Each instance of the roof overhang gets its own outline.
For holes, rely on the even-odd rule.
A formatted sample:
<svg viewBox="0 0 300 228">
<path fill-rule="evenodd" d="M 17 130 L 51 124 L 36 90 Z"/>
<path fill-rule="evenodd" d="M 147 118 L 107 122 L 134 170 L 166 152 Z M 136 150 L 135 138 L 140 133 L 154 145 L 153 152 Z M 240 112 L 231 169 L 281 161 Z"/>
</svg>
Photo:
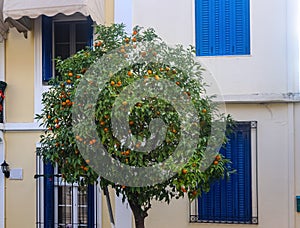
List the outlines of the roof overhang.
<svg viewBox="0 0 300 228">
<path fill-rule="evenodd" d="M 105 16 L 105 9 L 104 0 L 0 0 L 0 42 L 1 40 L 1 36 L 6 39 L 6 35 L 9 26 L 16 27 L 19 32 L 25 32 L 31 29 L 29 18 L 30 19 L 36 18 L 41 15 L 52 16 L 60 13 L 67 15 L 71 15 L 75 13 L 80 13 L 86 16 L 91 16 L 92 20 L 99 24 L 103 24 Z"/>
</svg>

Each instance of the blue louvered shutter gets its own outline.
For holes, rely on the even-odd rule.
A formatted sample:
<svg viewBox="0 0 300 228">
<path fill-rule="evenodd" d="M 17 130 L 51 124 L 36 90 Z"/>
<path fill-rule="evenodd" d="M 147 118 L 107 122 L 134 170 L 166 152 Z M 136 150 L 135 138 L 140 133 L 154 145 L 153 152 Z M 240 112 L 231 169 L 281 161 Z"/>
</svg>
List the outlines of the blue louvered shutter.
<svg viewBox="0 0 300 228">
<path fill-rule="evenodd" d="M 42 77 L 43 81 L 49 81 L 52 77 L 53 73 L 52 60 L 53 62 L 52 51 L 52 43 L 53 45 L 52 38 L 52 17 L 42 16 Z"/>
<path fill-rule="evenodd" d="M 46 163 L 48 164 L 44 164 L 44 220 L 45 228 L 53 228 L 54 226 L 54 175 L 54 169 L 51 163 Z"/>
<path fill-rule="evenodd" d="M 95 186 L 93 185 L 88 185 L 88 228 L 93 228 L 95 225 Z"/>
<path fill-rule="evenodd" d="M 204 193 L 198 200 L 198 213 L 200 221 L 221 222 L 252 223 L 252 199 L 251 170 L 251 126 L 249 122 L 242 122 L 237 124 L 235 131 L 229 136 L 229 140 L 224 148 L 220 151 L 224 156 L 232 161 L 231 168 L 236 170 L 236 174 L 231 175 L 230 179 L 225 179 L 219 182 L 214 183 L 211 187 L 211 189 L 208 193 Z"/>
<path fill-rule="evenodd" d="M 195 23 L 196 27 L 196 55 L 201 56 L 233 55 L 241 55 L 250 54 L 250 42 L 249 9 L 249 0 L 195 0 L 195 11 L 196 19 Z"/>
</svg>

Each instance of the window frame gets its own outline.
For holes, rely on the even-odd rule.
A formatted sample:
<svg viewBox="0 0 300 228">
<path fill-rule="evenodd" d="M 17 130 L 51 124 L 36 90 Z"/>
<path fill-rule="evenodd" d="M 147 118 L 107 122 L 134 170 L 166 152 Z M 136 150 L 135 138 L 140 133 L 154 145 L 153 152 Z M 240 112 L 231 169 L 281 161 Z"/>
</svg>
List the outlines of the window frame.
<svg viewBox="0 0 300 228">
<path fill-rule="evenodd" d="M 224 221 L 216 220 L 218 221 L 210 220 L 200 220 L 199 218 L 198 205 L 198 199 L 196 199 L 191 203 L 189 205 L 189 222 L 192 223 L 214 223 L 219 224 L 217 223 L 228 224 L 258 224 L 258 171 L 257 148 L 257 122 L 255 121 L 238 121 L 236 122 L 244 124 L 249 122 L 250 126 L 250 139 L 251 139 L 250 143 L 251 149 L 250 153 L 251 165 L 251 188 L 252 206 L 251 204 L 252 210 L 252 220 L 249 222 L 230 221 Z"/>
<path fill-rule="evenodd" d="M 46 197 L 50 197 L 50 200 L 53 199 L 53 209 L 50 204 L 50 210 L 52 210 L 53 215 L 53 219 L 55 227 L 59 227 L 58 224 L 58 187 L 64 184 L 73 188 L 72 191 L 77 191 L 75 188 L 79 186 L 75 184 L 70 184 L 63 182 L 61 176 L 57 174 L 57 168 L 52 167 L 43 165 L 45 164 L 41 156 L 36 155 L 36 174 L 34 178 L 36 179 L 36 227 L 41 228 L 47 227 L 45 221 L 47 219 L 46 210 L 45 206 L 46 206 L 45 202 L 47 201 Z M 98 181 L 98 184 L 88 186 L 88 192 L 93 194 L 92 200 L 94 202 L 92 207 L 88 207 L 87 213 L 93 213 L 93 216 L 89 217 L 88 215 L 88 221 L 89 225 L 91 222 L 97 227 L 102 228 L 102 200 L 100 186 Z M 47 182 L 46 178 L 52 178 L 52 194 L 48 195 L 46 193 L 48 190 L 46 186 L 48 181 Z M 39 148 L 41 144 L 37 143 L 37 151 Z M 77 227 L 79 225 L 73 224 L 73 227 Z M 72 206 L 72 214 L 75 210 Z M 93 221 L 90 220 L 93 219 Z"/>
<path fill-rule="evenodd" d="M 93 23 L 91 18 L 82 15 L 78 13 L 68 16 L 61 14 L 59 14 L 53 17 L 42 16 L 41 34 L 42 36 L 42 82 L 45 86 L 49 80 L 55 76 L 55 66 L 54 62 L 55 50 L 55 31 L 54 24 L 58 22 L 63 22 L 70 23 L 75 22 L 86 21 L 90 27 L 88 32 L 89 34 L 87 45 L 88 46 L 92 47 L 93 39 L 93 26 L 92 28 Z M 71 36 L 69 42 L 76 42 Z M 44 29 L 49 27 L 51 29 Z M 71 55 L 73 53 L 68 53 Z M 72 50 L 69 51 L 72 52 Z"/>
<path fill-rule="evenodd" d="M 244 14 L 240 14 L 239 20 L 236 19 L 239 11 L 235 10 L 236 5 L 238 5 L 236 2 L 230 2 L 235 0 L 212 0 L 214 1 L 206 0 L 195 0 L 194 5 L 194 11 L 195 19 L 194 17 L 195 38 L 196 56 L 201 57 L 243 56 L 251 56 L 251 28 L 250 24 L 251 16 L 250 0 L 243 0 L 239 5 L 242 5 L 242 9 Z M 211 19 L 210 23 L 202 18 L 203 9 L 202 5 L 203 1 L 207 1 L 206 5 L 208 9 L 205 13 L 205 18 Z M 235 42 L 238 36 L 243 36 L 243 51 L 241 51 L 242 45 L 236 45 L 242 41 Z M 209 25 L 204 29 L 200 28 L 203 22 Z M 243 32 L 237 33 L 237 24 L 239 24 L 239 28 L 240 30 L 242 28 Z M 225 6 L 225 2 L 226 2 L 235 6 Z M 223 22 L 229 17 L 228 23 Z M 220 11 L 213 11 L 219 7 Z M 242 21 L 243 27 L 240 26 Z M 227 48 L 230 43 L 231 47 Z M 214 7 L 216 3 L 218 7 Z M 229 27 L 229 30 L 225 29 Z M 221 37 L 218 39 L 215 37 Z M 218 12 L 216 16 L 216 12 Z"/>
<path fill-rule="evenodd" d="M 43 45 L 42 38 L 43 34 L 42 23 L 42 15 L 34 20 L 34 60 L 35 64 L 34 67 L 34 114 L 33 119 L 34 118 L 34 122 L 38 122 L 37 121 L 34 117 L 37 114 L 41 114 L 42 106 L 42 94 L 50 89 L 50 86 L 43 83 Z M 65 20 L 66 16 L 62 14 L 59 14 L 55 16 L 57 20 Z M 74 20 L 77 20 L 83 17 L 87 18 L 82 15 L 78 13 L 74 15 Z M 91 31 L 90 45 L 92 46 L 94 37 L 93 27 Z M 80 18 L 76 18 L 76 16 L 79 16 Z M 68 17 L 68 20 L 70 20 L 70 17 Z"/>
</svg>

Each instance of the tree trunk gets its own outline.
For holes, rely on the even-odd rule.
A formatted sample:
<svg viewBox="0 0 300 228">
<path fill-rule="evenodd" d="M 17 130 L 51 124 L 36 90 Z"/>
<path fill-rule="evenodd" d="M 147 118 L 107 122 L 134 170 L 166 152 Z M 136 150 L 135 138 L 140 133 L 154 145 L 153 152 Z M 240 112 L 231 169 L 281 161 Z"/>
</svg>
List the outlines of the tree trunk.
<svg viewBox="0 0 300 228">
<path fill-rule="evenodd" d="M 134 216 L 135 224 L 135 228 L 145 228 L 145 218 L 146 218 L 148 214 L 142 210 L 141 206 L 136 202 L 132 200 L 128 200 L 129 203 Z"/>
</svg>

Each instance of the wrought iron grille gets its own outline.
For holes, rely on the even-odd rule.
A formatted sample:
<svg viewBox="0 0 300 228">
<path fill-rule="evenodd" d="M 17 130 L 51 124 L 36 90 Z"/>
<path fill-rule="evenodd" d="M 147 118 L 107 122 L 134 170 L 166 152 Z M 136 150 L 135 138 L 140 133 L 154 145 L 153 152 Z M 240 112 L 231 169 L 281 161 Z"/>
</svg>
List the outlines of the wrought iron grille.
<svg viewBox="0 0 300 228">
<path fill-rule="evenodd" d="M 211 223 L 234 224 L 258 224 L 258 193 L 257 170 L 257 121 L 251 121 L 249 122 L 237 122 L 234 132 L 229 137 L 229 141 L 225 147 L 220 152 L 232 161 L 232 168 L 236 169 L 236 174 L 232 174 L 231 180 L 229 181 L 225 179 L 220 182 L 213 184 L 209 193 L 204 193 L 202 197 L 194 200 L 190 205 L 189 214 L 190 223 Z"/>
<path fill-rule="evenodd" d="M 98 204 L 97 189 L 97 185 L 82 186 L 66 183 L 61 177 L 57 168 L 52 168 L 53 172 L 49 172 L 49 164 L 48 167 L 44 164 L 40 156 L 37 156 L 36 161 L 37 174 L 33 177 L 36 179 L 36 228 L 97 228 L 99 222 L 97 218 L 98 213 L 97 208 Z"/>
</svg>

